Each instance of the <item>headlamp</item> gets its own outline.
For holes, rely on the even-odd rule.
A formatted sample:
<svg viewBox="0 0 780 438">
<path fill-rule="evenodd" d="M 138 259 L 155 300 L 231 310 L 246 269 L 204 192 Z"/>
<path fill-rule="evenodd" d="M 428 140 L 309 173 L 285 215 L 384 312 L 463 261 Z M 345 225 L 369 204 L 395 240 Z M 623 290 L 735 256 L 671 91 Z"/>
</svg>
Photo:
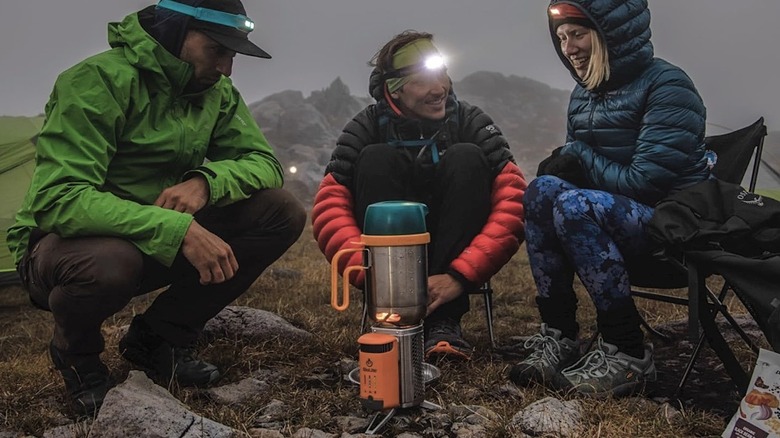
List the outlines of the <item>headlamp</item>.
<svg viewBox="0 0 780 438">
<path fill-rule="evenodd" d="M 432 55 L 425 60 L 424 64 L 427 70 L 437 70 L 441 69 L 445 66 L 445 62 L 444 58 L 440 55 Z"/>
<path fill-rule="evenodd" d="M 432 55 L 423 60 L 422 62 L 398 69 L 386 72 L 383 76 L 385 80 L 395 78 L 405 77 L 413 74 L 426 71 L 429 72 L 433 72 L 446 71 L 445 58 L 437 54 L 436 55 Z"/>
<path fill-rule="evenodd" d="M 180 3 L 173 0 L 160 0 L 157 6 L 190 16 L 198 20 L 217 24 L 237 29 L 243 32 L 248 33 L 254 29 L 254 23 L 249 17 L 239 14 L 234 14 L 207 8 L 196 7 Z"/>
</svg>

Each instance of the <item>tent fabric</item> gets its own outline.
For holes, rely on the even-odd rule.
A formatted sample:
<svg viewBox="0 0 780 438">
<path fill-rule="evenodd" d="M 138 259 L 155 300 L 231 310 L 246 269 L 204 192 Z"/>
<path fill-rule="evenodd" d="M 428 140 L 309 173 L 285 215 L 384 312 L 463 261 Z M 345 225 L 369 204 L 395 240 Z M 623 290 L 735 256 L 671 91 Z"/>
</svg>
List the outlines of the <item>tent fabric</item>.
<svg viewBox="0 0 780 438">
<path fill-rule="evenodd" d="M 0 201 L 0 256 L 0 285 L 4 285 L 18 282 L 14 264 L 6 244 L 6 231 L 13 223 L 16 212 L 21 205 L 29 184 L 34 168 L 35 148 L 34 141 L 43 123 L 43 117 L 0 117 Z"/>
</svg>

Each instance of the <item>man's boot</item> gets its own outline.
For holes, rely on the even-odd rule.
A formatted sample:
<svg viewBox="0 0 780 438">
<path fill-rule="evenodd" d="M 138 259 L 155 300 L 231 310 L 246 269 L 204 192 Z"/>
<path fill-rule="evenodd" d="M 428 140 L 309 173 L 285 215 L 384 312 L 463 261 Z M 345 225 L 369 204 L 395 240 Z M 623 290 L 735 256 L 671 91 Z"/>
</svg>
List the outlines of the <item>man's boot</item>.
<svg viewBox="0 0 780 438">
<path fill-rule="evenodd" d="M 98 355 L 69 355 L 63 352 L 50 343 L 49 348 L 49 353 L 55 368 L 60 372 L 64 380 L 68 401 L 77 415 L 94 417 L 101 406 L 108 391 L 115 385 L 109 375 L 108 368 L 103 364 Z"/>
</svg>

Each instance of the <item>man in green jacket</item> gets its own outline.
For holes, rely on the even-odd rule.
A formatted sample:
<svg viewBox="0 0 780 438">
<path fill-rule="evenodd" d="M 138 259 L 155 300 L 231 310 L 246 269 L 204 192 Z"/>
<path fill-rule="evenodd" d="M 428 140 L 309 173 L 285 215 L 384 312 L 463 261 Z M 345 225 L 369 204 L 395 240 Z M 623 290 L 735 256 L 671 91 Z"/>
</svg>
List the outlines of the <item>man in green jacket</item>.
<svg viewBox="0 0 780 438">
<path fill-rule="evenodd" d="M 247 38 L 254 25 L 239 0 L 163 0 L 108 26 L 110 50 L 88 58 L 59 75 L 46 108 L 46 119 L 37 143 L 37 164 L 29 191 L 6 238 L 32 302 L 54 314 L 54 334 L 50 346 L 51 359 L 64 378 L 67 393 L 78 413 L 95 414 L 112 383 L 99 355 L 105 347 L 100 330 L 103 321 L 126 306 L 133 297 L 169 285 L 143 314 L 136 316 L 118 346 L 125 359 L 163 379 L 174 379 L 183 385 L 207 385 L 220 376 L 215 366 L 195 357 L 192 348 L 205 323 L 246 290 L 260 274 L 297 240 L 306 221 L 301 203 L 283 189 L 283 169 L 229 77 L 236 52 L 265 59 L 271 57 Z"/>
</svg>

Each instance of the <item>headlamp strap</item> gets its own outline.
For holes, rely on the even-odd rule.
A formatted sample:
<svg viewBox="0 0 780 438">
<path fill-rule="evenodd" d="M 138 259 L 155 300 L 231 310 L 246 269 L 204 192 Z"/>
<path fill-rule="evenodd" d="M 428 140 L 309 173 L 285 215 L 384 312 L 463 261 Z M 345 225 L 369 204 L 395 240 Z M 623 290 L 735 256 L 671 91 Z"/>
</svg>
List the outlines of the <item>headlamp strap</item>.
<svg viewBox="0 0 780 438">
<path fill-rule="evenodd" d="M 160 0 L 156 7 L 167 9 L 190 16 L 198 20 L 204 21 L 235 28 L 244 32 L 249 33 L 254 29 L 254 23 L 249 17 L 239 14 L 234 14 L 207 8 L 191 6 L 171 0 Z"/>
</svg>

